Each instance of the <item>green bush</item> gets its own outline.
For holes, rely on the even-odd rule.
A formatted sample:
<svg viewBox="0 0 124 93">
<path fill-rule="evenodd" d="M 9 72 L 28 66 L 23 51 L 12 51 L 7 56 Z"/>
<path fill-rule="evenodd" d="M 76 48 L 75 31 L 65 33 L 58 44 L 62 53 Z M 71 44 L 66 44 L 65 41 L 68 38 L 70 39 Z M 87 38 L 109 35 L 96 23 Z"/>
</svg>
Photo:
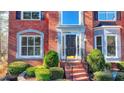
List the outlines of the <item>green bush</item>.
<svg viewBox="0 0 124 93">
<path fill-rule="evenodd" d="M 51 76 L 51 80 L 62 79 L 63 79 L 64 73 L 64 72 L 63 68 L 57 67 L 51 67 L 50 70 L 52 74 Z"/>
<path fill-rule="evenodd" d="M 109 72 L 97 71 L 99 72 L 95 72 L 94 75 L 93 79 L 97 81 L 112 81 L 112 74 L 113 73 Z"/>
<path fill-rule="evenodd" d="M 112 66 L 112 64 L 110 63 L 105 63 L 105 66 L 107 70 L 111 70 Z"/>
<path fill-rule="evenodd" d="M 35 71 L 36 67 L 30 67 L 26 69 L 26 72 L 27 76 L 32 77 L 36 76 L 35 75 Z"/>
<path fill-rule="evenodd" d="M 124 71 L 124 62 L 121 62 L 117 63 L 118 70 L 119 69 L 121 69 L 119 70 Z"/>
<path fill-rule="evenodd" d="M 124 72 L 119 72 L 118 71 L 117 76 L 115 80 L 118 81 L 124 81 Z"/>
<path fill-rule="evenodd" d="M 21 61 L 15 61 L 11 63 L 8 65 L 8 72 L 12 75 L 18 76 L 18 75 L 27 69 L 30 65 L 25 62 Z"/>
<path fill-rule="evenodd" d="M 50 70 L 48 69 L 41 69 L 39 68 L 35 70 L 35 75 L 37 80 L 41 80 L 46 81 L 50 80 L 51 74 Z"/>
<path fill-rule="evenodd" d="M 91 52 L 87 57 L 87 61 L 89 64 L 91 72 L 102 71 L 104 70 L 105 66 L 105 62 L 104 57 L 100 50 L 96 49 L 92 50 Z"/>
<path fill-rule="evenodd" d="M 44 65 L 43 63 L 44 66 L 49 68 L 50 67 L 57 67 L 59 62 L 59 60 L 58 53 L 54 51 L 52 51 L 52 50 L 48 52 L 45 56 L 44 61 Z"/>
</svg>

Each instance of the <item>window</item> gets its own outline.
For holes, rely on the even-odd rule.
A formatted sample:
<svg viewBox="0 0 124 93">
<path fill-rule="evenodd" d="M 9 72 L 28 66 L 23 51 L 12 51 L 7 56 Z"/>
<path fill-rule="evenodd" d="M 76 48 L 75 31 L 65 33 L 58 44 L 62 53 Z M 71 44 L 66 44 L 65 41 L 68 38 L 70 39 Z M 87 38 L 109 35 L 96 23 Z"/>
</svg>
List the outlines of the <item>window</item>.
<svg viewBox="0 0 124 93">
<path fill-rule="evenodd" d="M 101 21 L 116 21 L 117 17 L 117 12 L 111 11 L 102 11 L 98 12 L 98 20 Z"/>
<path fill-rule="evenodd" d="M 42 50 L 41 45 L 41 37 L 37 35 L 36 36 L 32 35 L 26 35 L 28 36 L 24 35 L 24 37 L 22 34 L 21 39 L 21 49 L 20 47 L 21 51 L 21 56 L 25 56 L 26 57 L 27 56 L 32 57 L 36 57 L 41 56 L 41 48 Z"/>
<path fill-rule="evenodd" d="M 96 48 L 100 50 L 102 53 L 102 36 L 96 36 Z"/>
<path fill-rule="evenodd" d="M 61 14 L 61 24 L 64 25 L 76 25 L 80 24 L 80 18 L 79 20 L 80 16 L 79 18 L 80 14 L 79 16 L 79 11 L 63 11 Z"/>
<path fill-rule="evenodd" d="M 116 56 L 116 36 L 107 36 L 107 56 Z"/>
<path fill-rule="evenodd" d="M 36 20 L 37 18 L 37 20 L 41 18 L 41 12 L 36 11 L 30 12 L 32 11 L 23 11 L 22 14 L 22 19 L 26 19 L 24 20 L 28 19 L 26 20 L 32 19 Z"/>
</svg>

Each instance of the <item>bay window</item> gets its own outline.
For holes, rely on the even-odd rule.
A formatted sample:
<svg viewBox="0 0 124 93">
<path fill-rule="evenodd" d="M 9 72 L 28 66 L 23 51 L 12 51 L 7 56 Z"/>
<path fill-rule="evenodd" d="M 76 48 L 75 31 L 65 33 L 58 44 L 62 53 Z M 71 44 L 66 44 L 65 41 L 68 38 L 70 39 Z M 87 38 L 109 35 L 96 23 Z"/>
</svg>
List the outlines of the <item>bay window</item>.
<svg viewBox="0 0 124 93">
<path fill-rule="evenodd" d="M 102 36 L 96 36 L 95 41 L 96 45 L 96 49 L 99 49 L 102 53 Z"/>
</svg>

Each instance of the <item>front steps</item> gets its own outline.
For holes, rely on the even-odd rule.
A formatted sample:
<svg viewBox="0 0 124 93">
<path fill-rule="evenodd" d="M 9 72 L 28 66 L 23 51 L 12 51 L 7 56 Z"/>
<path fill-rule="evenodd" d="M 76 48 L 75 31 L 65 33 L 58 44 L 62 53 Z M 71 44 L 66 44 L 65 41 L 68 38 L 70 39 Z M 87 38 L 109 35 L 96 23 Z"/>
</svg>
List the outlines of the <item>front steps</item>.
<svg viewBox="0 0 124 93">
<path fill-rule="evenodd" d="M 66 62 L 64 67 L 65 69 L 65 73 L 66 79 L 74 81 L 88 81 L 89 80 L 88 73 L 87 74 L 86 70 L 84 66 L 84 63 L 78 62 Z"/>
</svg>

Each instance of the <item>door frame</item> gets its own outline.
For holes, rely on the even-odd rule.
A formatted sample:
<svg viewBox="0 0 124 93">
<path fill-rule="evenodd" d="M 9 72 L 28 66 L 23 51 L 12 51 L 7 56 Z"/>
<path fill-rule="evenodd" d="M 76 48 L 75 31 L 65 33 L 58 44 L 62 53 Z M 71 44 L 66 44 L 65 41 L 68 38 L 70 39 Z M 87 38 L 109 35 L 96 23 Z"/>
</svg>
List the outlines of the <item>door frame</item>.
<svg viewBox="0 0 124 93">
<path fill-rule="evenodd" d="M 72 58 L 72 59 L 81 59 L 81 49 L 82 49 L 82 37 L 81 37 L 81 33 L 78 32 L 64 32 L 62 33 L 62 37 L 61 36 L 62 44 L 61 44 L 61 49 L 62 49 L 61 54 L 63 54 L 61 55 L 61 59 L 67 59 L 67 56 L 66 56 L 66 35 L 76 35 L 76 58 Z M 79 52 L 77 48 L 77 37 L 79 37 Z M 64 43 L 64 46 L 63 46 L 63 43 Z M 64 48 L 63 48 L 64 47 Z"/>
</svg>

